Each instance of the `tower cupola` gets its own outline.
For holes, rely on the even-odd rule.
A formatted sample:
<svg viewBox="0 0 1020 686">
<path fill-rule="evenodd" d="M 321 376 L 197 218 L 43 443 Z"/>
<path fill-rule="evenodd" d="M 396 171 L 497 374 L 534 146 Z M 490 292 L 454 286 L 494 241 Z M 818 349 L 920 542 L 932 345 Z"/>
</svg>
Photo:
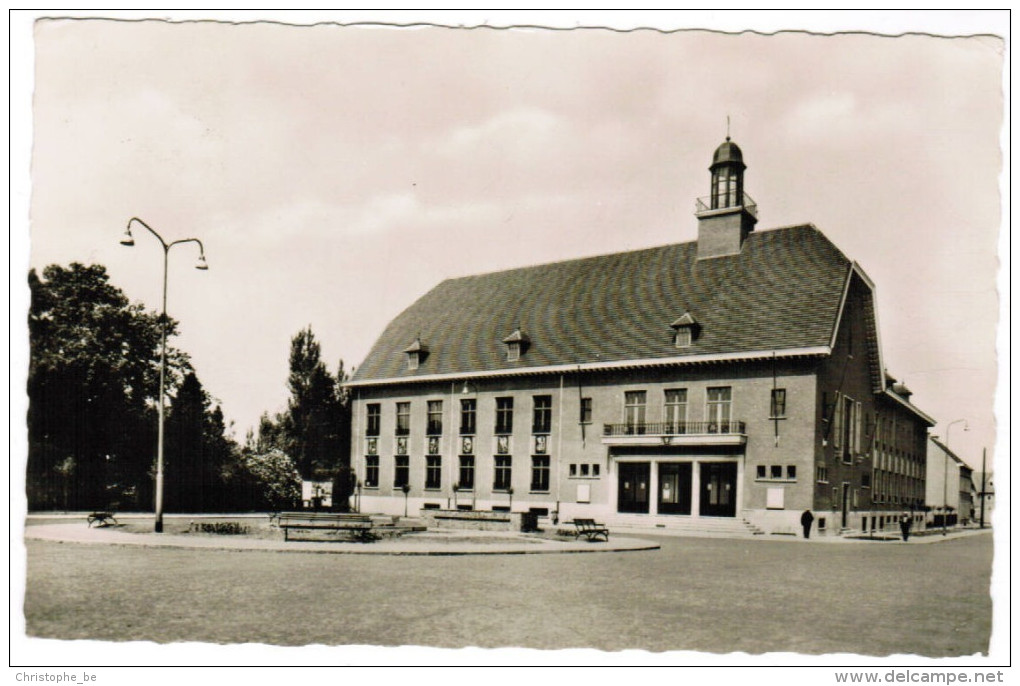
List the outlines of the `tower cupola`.
<svg viewBox="0 0 1020 686">
<path fill-rule="evenodd" d="M 739 254 L 743 243 L 757 221 L 757 208 L 754 202 L 744 191 L 744 173 L 746 169 L 741 149 L 727 136 L 725 141 L 715 150 L 710 168 L 711 176 L 711 187 L 709 196 L 696 200 L 696 215 L 699 221 L 698 240 L 698 259 Z"/>
<path fill-rule="evenodd" d="M 710 207 L 716 209 L 734 207 L 740 204 L 743 194 L 743 176 L 746 166 L 743 162 L 742 153 L 739 147 L 727 136 L 726 140 L 715 151 L 710 169 L 712 175 L 711 184 Z"/>
</svg>

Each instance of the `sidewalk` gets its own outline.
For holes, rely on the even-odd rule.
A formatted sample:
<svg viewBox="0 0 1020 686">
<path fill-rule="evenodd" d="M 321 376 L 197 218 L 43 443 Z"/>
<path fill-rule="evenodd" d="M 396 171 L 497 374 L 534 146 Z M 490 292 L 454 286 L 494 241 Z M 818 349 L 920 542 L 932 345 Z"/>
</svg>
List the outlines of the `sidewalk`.
<svg viewBox="0 0 1020 686">
<path fill-rule="evenodd" d="M 225 535 L 130 533 L 114 527 L 88 527 L 85 521 L 79 518 L 73 522 L 50 524 L 31 524 L 25 527 L 24 539 L 70 543 L 241 551 L 239 550 L 342 554 L 422 555 L 427 556 L 452 555 L 490 555 L 623 552 L 660 549 L 658 543 L 629 537 L 613 538 L 608 542 L 556 540 L 528 534 L 450 530 L 419 532 L 369 543 L 330 541 L 288 541 Z"/>
<path fill-rule="evenodd" d="M 550 539 L 535 535 L 506 532 L 490 532 L 455 530 L 432 530 L 369 543 L 317 541 L 307 542 L 249 538 L 218 535 L 130 533 L 115 528 L 88 528 L 85 522 L 86 513 L 37 513 L 28 515 L 25 537 L 43 540 L 60 540 L 66 542 L 239 550 L 270 550 L 359 554 L 422 555 L 519 554 L 585 552 L 616 552 L 657 549 L 656 537 L 685 538 L 725 538 L 750 541 L 780 541 L 813 544 L 887 544 L 911 545 L 940 543 L 964 537 L 991 533 L 993 529 L 950 529 L 944 537 L 941 532 L 913 533 L 905 544 L 896 531 L 879 532 L 873 537 L 858 531 L 848 532 L 841 536 L 832 535 L 816 536 L 806 540 L 799 536 L 772 534 L 735 536 L 725 533 L 695 532 L 681 528 L 612 525 L 610 543 Z M 167 515 L 167 519 L 242 519 L 265 520 L 265 514 Z M 118 515 L 118 520 L 151 519 L 152 513 L 127 513 Z"/>
<path fill-rule="evenodd" d="M 623 526 L 614 526 L 611 531 L 615 534 L 641 536 L 662 536 L 686 538 L 729 538 L 735 540 L 762 541 L 785 541 L 789 542 L 839 544 L 866 544 L 871 543 L 904 544 L 898 532 L 894 534 L 891 532 L 877 533 L 873 538 L 862 532 L 852 532 L 842 535 L 814 535 L 808 540 L 799 535 L 779 534 L 766 534 L 750 536 L 735 536 L 719 533 L 693 532 L 681 529 Z M 948 531 L 947 535 L 943 536 L 941 531 L 921 534 L 912 533 L 906 545 L 938 543 L 974 535 L 991 534 L 992 528 L 978 529 L 967 528 Z"/>
</svg>

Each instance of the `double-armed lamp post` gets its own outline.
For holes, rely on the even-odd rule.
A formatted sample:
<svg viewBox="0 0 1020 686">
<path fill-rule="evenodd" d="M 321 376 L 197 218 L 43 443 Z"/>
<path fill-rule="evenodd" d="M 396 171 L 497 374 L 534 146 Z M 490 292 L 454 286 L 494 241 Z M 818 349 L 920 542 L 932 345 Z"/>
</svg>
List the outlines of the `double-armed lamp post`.
<svg viewBox="0 0 1020 686">
<path fill-rule="evenodd" d="M 160 375 L 158 405 L 158 438 L 155 495 L 155 532 L 160 534 L 163 530 L 164 434 L 164 413 L 166 361 L 168 259 L 171 248 L 184 243 L 197 243 L 200 252 L 195 268 L 201 270 L 208 270 L 204 252 L 204 246 L 198 238 L 180 239 L 167 243 L 158 233 L 139 218 L 133 216 L 128 223 L 120 244 L 129 247 L 135 245 L 131 230 L 132 224 L 137 223 L 150 232 L 160 243 L 164 251 L 160 359 Z"/>
</svg>

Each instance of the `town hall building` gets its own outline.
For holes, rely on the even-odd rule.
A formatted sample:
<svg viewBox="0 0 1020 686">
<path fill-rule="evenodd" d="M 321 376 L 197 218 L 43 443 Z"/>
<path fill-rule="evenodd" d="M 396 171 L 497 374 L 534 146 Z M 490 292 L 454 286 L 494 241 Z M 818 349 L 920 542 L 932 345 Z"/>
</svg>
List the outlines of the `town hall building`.
<svg viewBox="0 0 1020 686">
<path fill-rule="evenodd" d="M 696 201 L 697 241 L 451 279 L 439 284 L 390 322 L 348 384 L 353 398 L 352 460 L 359 484 L 356 500 L 360 511 L 399 514 L 434 508 L 533 512 L 549 523 L 589 516 L 612 525 L 674 526 L 726 519 L 766 534 L 797 532 L 802 511 L 812 510 L 819 533 L 884 528 L 902 512 L 924 507 L 927 432 L 935 422 L 911 402 L 909 390 L 886 373 L 882 357 L 873 281 L 812 224 L 756 231 L 757 206 L 744 191 L 745 166 L 740 148 L 727 137 L 712 157 L 710 195 Z"/>
</svg>

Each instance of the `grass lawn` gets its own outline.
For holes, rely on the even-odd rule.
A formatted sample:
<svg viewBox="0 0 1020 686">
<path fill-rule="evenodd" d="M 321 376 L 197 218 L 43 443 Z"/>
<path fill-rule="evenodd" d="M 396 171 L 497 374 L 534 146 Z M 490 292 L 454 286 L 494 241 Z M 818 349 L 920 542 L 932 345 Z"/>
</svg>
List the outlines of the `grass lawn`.
<svg viewBox="0 0 1020 686">
<path fill-rule="evenodd" d="M 26 627 L 30 636 L 68 639 L 194 641 L 221 643 L 254 642 L 283 645 L 346 644 L 559 648 L 623 649 L 822 653 L 964 655 L 987 651 L 991 624 L 990 573 L 993 538 L 984 534 L 927 545 L 806 543 L 798 541 L 659 538 L 661 551 L 575 555 L 407 557 L 163 549 L 27 542 Z"/>
</svg>

